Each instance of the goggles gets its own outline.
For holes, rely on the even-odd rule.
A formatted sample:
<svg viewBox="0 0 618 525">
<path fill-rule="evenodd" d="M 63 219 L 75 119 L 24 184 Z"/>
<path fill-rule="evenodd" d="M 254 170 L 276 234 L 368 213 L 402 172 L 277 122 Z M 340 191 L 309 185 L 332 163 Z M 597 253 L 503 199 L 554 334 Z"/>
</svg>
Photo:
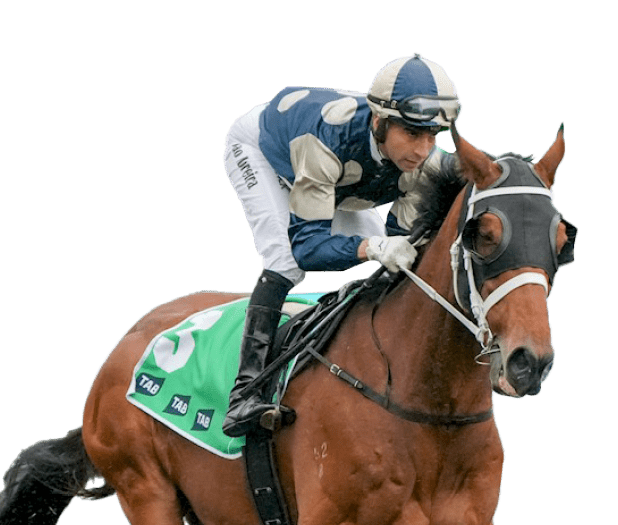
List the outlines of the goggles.
<svg viewBox="0 0 618 525">
<path fill-rule="evenodd" d="M 461 107 L 457 97 L 421 95 L 416 95 L 406 98 L 400 102 L 393 100 L 390 101 L 382 100 L 370 94 L 366 96 L 370 101 L 375 103 L 386 109 L 393 109 L 398 111 L 405 120 L 425 122 L 430 121 L 441 115 L 446 122 L 454 122 L 458 116 Z"/>
</svg>

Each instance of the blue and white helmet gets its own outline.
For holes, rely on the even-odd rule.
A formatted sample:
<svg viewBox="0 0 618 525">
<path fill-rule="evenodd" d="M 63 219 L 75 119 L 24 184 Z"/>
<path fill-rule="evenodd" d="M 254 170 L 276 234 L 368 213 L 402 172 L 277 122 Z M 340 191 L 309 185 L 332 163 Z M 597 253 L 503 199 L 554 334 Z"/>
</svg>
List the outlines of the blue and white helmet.
<svg viewBox="0 0 618 525">
<path fill-rule="evenodd" d="M 374 113 L 383 118 L 395 117 L 415 126 L 425 126 L 449 128 L 451 123 L 455 121 L 459 113 L 460 105 L 454 85 L 440 65 L 423 58 L 418 54 L 412 57 L 401 58 L 386 65 L 377 75 L 367 95 L 369 105 Z"/>
</svg>

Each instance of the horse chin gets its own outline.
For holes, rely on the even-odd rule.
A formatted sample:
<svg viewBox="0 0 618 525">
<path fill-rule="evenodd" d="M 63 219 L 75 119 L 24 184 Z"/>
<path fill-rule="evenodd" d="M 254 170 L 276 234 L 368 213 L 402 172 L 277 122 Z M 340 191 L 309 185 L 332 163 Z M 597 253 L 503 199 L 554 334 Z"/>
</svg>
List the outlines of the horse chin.
<svg viewBox="0 0 618 525">
<path fill-rule="evenodd" d="M 518 398 L 522 397 L 515 390 L 508 382 L 504 376 L 500 376 L 497 384 L 493 384 L 493 390 L 498 393 L 510 397 Z"/>
</svg>

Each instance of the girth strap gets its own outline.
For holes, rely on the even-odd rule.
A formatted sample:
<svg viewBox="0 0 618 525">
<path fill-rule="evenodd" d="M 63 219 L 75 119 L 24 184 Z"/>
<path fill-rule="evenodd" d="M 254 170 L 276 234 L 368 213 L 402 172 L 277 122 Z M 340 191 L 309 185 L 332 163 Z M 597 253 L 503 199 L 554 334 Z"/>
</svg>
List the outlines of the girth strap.
<svg viewBox="0 0 618 525">
<path fill-rule="evenodd" d="M 275 452 L 272 432 L 259 428 L 248 433 L 246 437 L 246 444 L 243 449 L 249 486 L 258 514 L 263 525 L 291 525 L 288 509 L 280 483 L 275 458 Z"/>
</svg>

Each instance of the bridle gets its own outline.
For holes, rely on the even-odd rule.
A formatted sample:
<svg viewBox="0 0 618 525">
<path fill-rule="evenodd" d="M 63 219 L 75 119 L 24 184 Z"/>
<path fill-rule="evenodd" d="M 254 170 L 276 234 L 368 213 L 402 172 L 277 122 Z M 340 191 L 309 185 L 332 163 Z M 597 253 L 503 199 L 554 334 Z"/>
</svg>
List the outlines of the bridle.
<svg viewBox="0 0 618 525">
<path fill-rule="evenodd" d="M 491 308 L 515 289 L 530 284 L 543 286 L 547 297 L 554 276 L 559 266 L 572 261 L 576 228 L 562 219 L 551 203 L 551 192 L 536 174 L 530 164 L 522 159 L 509 157 L 498 159 L 503 171 L 502 177 L 487 189 L 479 190 L 474 186 L 469 187 L 462 210 L 458 235 L 450 249 L 454 293 L 460 309 L 454 306 L 418 275 L 407 269 L 402 270 L 428 297 L 439 304 L 473 334 L 482 350 L 474 359 L 478 364 L 488 364 L 482 358 L 500 351 L 486 317 Z M 497 255 L 487 263 L 480 260 L 464 243 L 467 224 L 484 213 L 498 210 L 503 222 L 510 223 L 508 205 L 521 199 L 534 204 L 532 211 L 547 223 L 549 233 L 546 246 L 533 248 L 532 258 L 522 257 L 517 253 L 520 247 L 516 236 L 506 241 Z M 403 408 L 389 399 L 390 371 L 386 395 L 378 393 L 325 357 L 309 348 L 309 352 L 335 375 L 352 386 L 369 399 L 379 404 L 398 417 L 412 422 L 442 426 L 462 426 L 486 421 L 493 416 L 493 408 L 477 414 L 441 416 Z M 484 279 L 479 277 L 479 267 L 486 270 L 492 265 L 497 266 L 488 270 L 500 273 L 506 270 L 530 266 L 540 267 L 546 273 L 524 272 L 516 275 L 500 285 L 484 300 L 478 290 Z M 560 221 L 566 223 L 568 240 L 559 257 L 555 252 L 555 245 L 551 241 Z M 462 311 L 472 313 L 473 320 L 466 316 Z M 538 229 L 539 225 L 535 222 L 530 228 Z M 383 268 L 371 278 L 384 272 Z M 468 292 L 467 296 L 463 295 L 465 288 Z"/>
<path fill-rule="evenodd" d="M 462 233 L 460 233 L 450 249 L 451 261 L 451 267 L 453 274 L 453 285 L 456 299 L 459 306 L 463 309 L 467 309 L 462 301 L 457 283 L 459 272 L 464 271 L 466 275 L 469 289 L 469 309 L 474 317 L 475 321 L 471 320 L 431 287 L 427 282 L 411 271 L 406 269 L 401 270 L 427 295 L 439 304 L 473 334 L 482 348 L 481 353 L 476 356 L 475 360 L 480 364 L 490 364 L 481 361 L 481 357 L 500 351 L 494 343 L 494 337 L 487 320 L 487 315 L 490 309 L 513 290 L 527 284 L 536 284 L 544 287 L 547 295 L 549 291 L 547 280 L 542 274 L 534 272 L 525 272 L 517 275 L 496 288 L 487 298 L 483 300 L 475 284 L 474 266 L 472 262 L 472 253 L 462 245 Z M 473 198 L 468 201 L 467 221 L 474 215 L 474 204 L 483 198 L 482 193 L 477 195 L 475 186 L 472 191 Z M 521 187 L 519 193 L 525 193 L 529 191 L 534 194 L 549 195 L 549 189 L 537 194 L 537 188 Z M 506 195 L 512 193 L 505 190 L 499 190 L 492 195 Z M 463 257 L 463 269 L 460 263 L 460 257 Z"/>
<path fill-rule="evenodd" d="M 451 267 L 453 274 L 453 286 L 456 300 L 461 309 L 468 309 L 474 317 L 476 324 L 469 321 L 463 324 L 474 334 L 482 349 L 475 359 L 480 364 L 489 364 L 481 360 L 482 357 L 499 351 L 498 346 L 494 344 L 494 337 L 487 321 L 487 315 L 491 308 L 512 291 L 527 284 L 534 284 L 543 286 L 547 297 L 549 293 L 549 286 L 545 276 L 536 272 L 525 272 L 517 275 L 502 284 L 491 293 L 487 298 L 483 299 L 476 285 L 472 252 L 463 246 L 463 228 L 460 228 L 459 235 L 450 248 L 451 262 Z M 551 199 L 550 189 L 533 186 L 526 186 L 506 187 L 490 189 L 479 192 L 474 185 L 467 201 L 465 220 L 464 224 L 469 222 L 475 215 L 475 203 L 490 197 L 524 195 L 538 195 L 547 197 Z M 469 292 L 468 303 L 464 302 L 458 282 L 460 271 L 465 272 Z M 463 268 L 460 266 L 463 259 Z"/>
<path fill-rule="evenodd" d="M 481 346 L 481 352 L 474 358 L 478 364 L 489 364 L 481 358 L 500 351 L 486 317 L 490 309 L 515 289 L 530 284 L 543 286 L 547 297 L 554 276 L 559 266 L 573 261 L 574 245 L 577 229 L 563 219 L 553 206 L 551 192 L 533 170 L 531 164 L 521 158 L 504 157 L 497 160 L 502 170 L 502 176 L 487 189 L 480 190 L 474 185 L 469 186 L 462 208 L 457 237 L 450 249 L 454 294 L 460 309 L 455 307 L 418 276 L 409 270 L 402 270 L 419 288 L 456 318 L 470 331 Z M 498 253 L 487 261 L 481 260 L 464 242 L 467 225 L 486 212 L 498 213 L 508 234 L 506 240 L 501 244 Z M 511 208 L 525 206 L 535 219 L 533 226 L 525 226 L 526 230 L 539 229 L 537 222 L 544 222 L 547 229 L 546 246 L 536 245 L 528 247 L 518 239 L 526 232 L 512 231 L 511 223 L 515 222 Z M 489 276 L 495 276 L 507 270 L 530 266 L 538 267 L 544 270 L 549 279 L 544 274 L 536 272 L 524 272 L 516 275 L 502 284 L 483 299 L 479 290 L 484 280 L 478 274 L 491 265 Z M 559 221 L 566 223 L 568 240 L 560 255 L 555 254 L 555 244 L 550 241 L 555 237 Z M 466 311 L 472 314 L 474 322 L 461 312 Z"/>
</svg>

